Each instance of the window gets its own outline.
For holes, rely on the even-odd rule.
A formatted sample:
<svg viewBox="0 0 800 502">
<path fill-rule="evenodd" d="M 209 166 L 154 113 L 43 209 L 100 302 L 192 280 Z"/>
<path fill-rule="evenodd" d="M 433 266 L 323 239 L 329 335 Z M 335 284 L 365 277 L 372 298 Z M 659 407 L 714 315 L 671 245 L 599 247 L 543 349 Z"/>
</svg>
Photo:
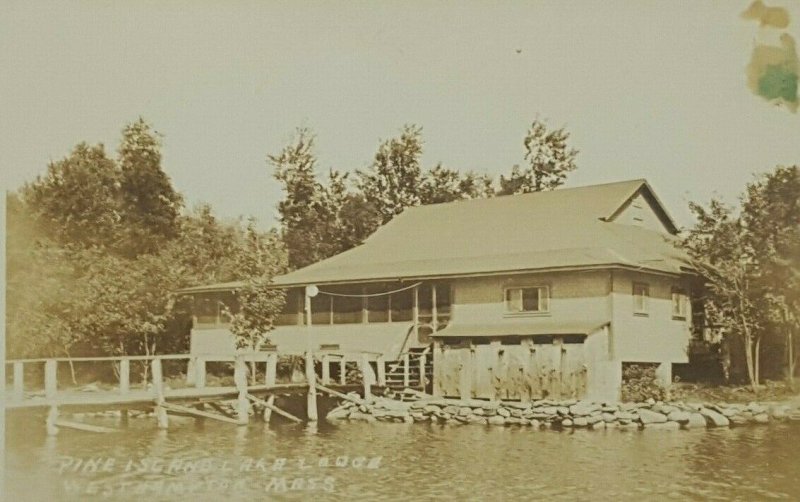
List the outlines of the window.
<svg viewBox="0 0 800 502">
<path fill-rule="evenodd" d="M 510 313 L 544 313 L 549 312 L 549 288 L 546 286 L 538 287 L 512 288 L 505 289 L 505 297 L 506 311 Z"/>
<path fill-rule="evenodd" d="M 643 315 L 647 315 L 649 311 L 649 287 L 647 284 L 639 283 L 633 283 L 633 308 L 634 314 Z"/>
<path fill-rule="evenodd" d="M 684 290 L 676 288 L 672 290 L 672 314 L 673 318 L 685 319 L 687 317 L 689 304 L 689 299 Z"/>
<path fill-rule="evenodd" d="M 390 302 L 391 314 L 391 322 L 410 321 L 413 319 L 413 296 L 414 294 L 412 289 L 408 289 L 397 292 L 391 294 Z"/>
</svg>

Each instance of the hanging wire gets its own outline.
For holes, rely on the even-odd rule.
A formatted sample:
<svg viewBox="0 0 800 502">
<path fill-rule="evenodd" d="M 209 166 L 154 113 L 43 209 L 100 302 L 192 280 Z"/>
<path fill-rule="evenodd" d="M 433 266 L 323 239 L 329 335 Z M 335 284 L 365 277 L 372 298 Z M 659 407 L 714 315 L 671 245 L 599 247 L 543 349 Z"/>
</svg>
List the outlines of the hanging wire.
<svg viewBox="0 0 800 502">
<path fill-rule="evenodd" d="M 421 281 L 414 284 L 398 289 L 386 292 L 370 294 L 348 294 L 336 293 L 320 290 L 319 289 L 317 293 L 324 294 L 331 296 L 340 297 L 365 298 L 374 297 L 389 295 L 407 290 L 418 286 L 422 284 Z"/>
</svg>

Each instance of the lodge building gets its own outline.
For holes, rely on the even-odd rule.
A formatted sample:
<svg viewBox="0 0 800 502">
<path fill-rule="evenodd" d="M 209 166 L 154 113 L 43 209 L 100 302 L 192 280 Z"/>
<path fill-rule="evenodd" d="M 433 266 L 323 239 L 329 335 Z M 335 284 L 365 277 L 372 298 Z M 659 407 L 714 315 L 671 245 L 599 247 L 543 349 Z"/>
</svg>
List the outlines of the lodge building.
<svg viewBox="0 0 800 502">
<path fill-rule="evenodd" d="M 301 352 L 310 342 L 314 350 L 378 352 L 390 361 L 411 350 L 429 352 L 433 363 L 432 390 L 435 394 L 458 397 L 521 399 L 539 396 L 568 396 L 618 400 L 623 364 L 646 363 L 657 365 L 660 378 L 670 383 L 672 364 L 688 362 L 687 348 L 692 328 L 691 295 L 697 283 L 684 254 L 674 246 L 678 228 L 646 180 L 631 181 L 409 208 L 372 234 L 361 246 L 274 279 L 274 285 L 287 291 L 286 306 L 269 337 L 270 345 L 280 351 Z M 225 304 L 235 309 L 235 294 L 240 282 L 186 288 L 182 293 L 194 296 L 196 308 L 191 340 L 192 354 L 216 354 L 236 351 L 223 315 Z M 309 329 L 304 309 L 305 288 L 314 284 L 320 293 L 310 299 L 311 325 Z"/>
</svg>

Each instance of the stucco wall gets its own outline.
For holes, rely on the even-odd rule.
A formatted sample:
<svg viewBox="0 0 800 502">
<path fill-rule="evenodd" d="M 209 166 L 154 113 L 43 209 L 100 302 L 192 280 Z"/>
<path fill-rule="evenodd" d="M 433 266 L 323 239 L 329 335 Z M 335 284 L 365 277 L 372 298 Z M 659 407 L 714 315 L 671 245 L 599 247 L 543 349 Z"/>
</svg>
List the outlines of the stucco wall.
<svg viewBox="0 0 800 502">
<path fill-rule="evenodd" d="M 572 272 L 533 274 L 514 276 L 458 279 L 454 281 L 453 322 L 461 324 L 482 324 L 498 322 L 516 323 L 522 320 L 535 323 L 537 319 L 550 325 L 555 321 L 562 321 L 571 323 L 586 322 L 601 324 L 609 319 L 606 300 L 608 289 L 608 273 L 603 271 L 587 271 L 585 272 Z M 504 296 L 504 287 L 548 286 L 550 290 L 550 312 L 546 314 L 509 314 L 505 311 Z"/>
<path fill-rule="evenodd" d="M 691 312 L 687 312 L 686 319 L 674 319 L 672 315 L 672 288 L 682 286 L 688 291 L 688 284 L 682 284 L 679 278 L 657 274 L 631 272 L 616 270 L 535 274 L 515 276 L 460 279 L 454 282 L 453 322 L 458 324 L 515 323 L 523 319 L 527 322 L 578 324 L 611 321 L 609 337 L 606 342 L 611 358 L 619 361 L 688 363 L 686 350 L 690 336 Z M 546 285 L 550 287 L 550 312 L 546 314 L 512 315 L 505 312 L 503 288 L 526 285 L 535 286 Z M 633 282 L 645 283 L 649 286 L 648 312 L 646 316 L 633 314 Z"/>
<path fill-rule="evenodd" d="M 660 275 L 621 271 L 614 271 L 613 276 L 613 291 L 611 300 L 613 308 L 613 315 L 611 327 L 614 358 L 621 361 L 636 362 L 659 362 L 682 363 L 688 362 L 687 347 L 691 335 L 690 328 L 691 312 L 687 311 L 686 319 L 674 319 L 672 315 L 672 288 L 682 286 L 679 279 Z M 635 314 L 632 292 L 634 282 L 647 284 L 649 288 L 649 306 L 647 315 Z"/>
</svg>

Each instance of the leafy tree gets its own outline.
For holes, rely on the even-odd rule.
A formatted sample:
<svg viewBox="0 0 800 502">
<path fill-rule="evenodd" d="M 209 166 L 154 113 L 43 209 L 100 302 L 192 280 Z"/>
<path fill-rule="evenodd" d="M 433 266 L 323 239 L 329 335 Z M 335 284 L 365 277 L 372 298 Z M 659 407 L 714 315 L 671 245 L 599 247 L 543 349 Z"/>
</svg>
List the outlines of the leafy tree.
<svg viewBox="0 0 800 502">
<path fill-rule="evenodd" d="M 118 151 L 119 155 L 121 210 L 122 224 L 125 231 L 124 251 L 132 256 L 155 252 L 162 243 L 177 236 L 179 229 L 179 217 L 182 206 L 182 198 L 174 189 L 168 177 L 161 167 L 160 138 L 143 119 L 138 120 L 125 126 L 122 141 Z"/>
<path fill-rule="evenodd" d="M 45 355 L 51 357 L 69 355 L 71 349 L 79 340 L 79 334 L 71 330 L 64 317 L 70 312 L 70 293 L 74 289 L 75 271 L 64 259 L 68 252 L 46 237 L 15 193 L 7 195 L 6 260 L 7 270 L 6 293 L 6 348 L 9 356 L 15 358 L 35 357 Z"/>
<path fill-rule="evenodd" d="M 525 159 L 528 165 L 524 169 L 517 165 L 512 168 L 511 175 L 507 178 L 500 176 L 500 191 L 497 195 L 505 195 L 543 191 L 555 189 L 563 184 L 568 174 L 577 168 L 575 161 L 578 151 L 568 147 L 567 141 L 570 135 L 563 127 L 555 130 L 549 130 L 543 121 L 535 119 L 524 138 Z"/>
<path fill-rule="evenodd" d="M 458 171 L 446 168 L 440 164 L 425 173 L 424 177 L 419 188 L 420 203 L 424 205 L 467 199 L 491 197 L 494 193 L 491 177 L 470 172 L 463 175 Z"/>
<path fill-rule="evenodd" d="M 761 265 L 761 281 L 766 299 L 770 301 L 774 329 L 783 335 L 786 371 L 787 377 L 792 384 L 798 361 L 797 348 L 797 334 L 800 327 L 800 169 L 796 166 L 787 167 L 779 166 L 774 171 L 764 174 L 747 186 L 742 213 L 743 222 L 747 229 L 750 244 Z"/>
<path fill-rule="evenodd" d="M 750 243 L 746 225 L 734 209 L 717 200 L 712 200 L 707 208 L 695 203 L 689 205 L 696 218 L 697 222 L 682 241 L 682 245 L 691 258 L 691 264 L 706 280 L 706 294 L 703 300 L 707 323 L 715 328 L 730 342 L 732 337 L 737 337 L 742 341 L 748 378 L 754 392 L 758 390 L 760 343 L 769 310 L 769 305 L 760 280 L 760 265 Z"/>
<path fill-rule="evenodd" d="M 375 208 L 381 219 L 381 224 L 385 224 L 407 207 L 419 205 L 421 201 L 419 190 L 423 177 L 420 161 L 423 144 L 420 127 L 413 125 L 405 125 L 399 138 L 393 138 L 385 141 L 380 145 L 370 169 L 366 172 L 358 171 L 359 188 L 366 201 Z"/>
<path fill-rule="evenodd" d="M 317 160 L 314 150 L 314 135 L 307 129 L 298 129 L 296 138 L 277 155 L 268 155 L 268 161 L 274 168 L 274 176 L 283 186 L 286 196 L 278 205 L 279 217 L 282 227 L 282 236 L 288 250 L 289 265 L 293 268 L 302 267 L 328 257 L 320 233 L 326 224 L 320 214 L 325 209 L 320 203 L 322 188 L 316 178 L 315 171 Z"/>
<path fill-rule="evenodd" d="M 237 292 L 237 296 L 239 307 L 237 312 L 229 312 L 231 319 L 231 330 L 236 337 L 238 347 L 256 349 L 267 339 L 268 334 L 274 327 L 274 320 L 281 311 L 285 302 L 285 294 L 282 290 L 271 288 L 273 277 L 286 271 L 286 256 L 282 249 L 278 235 L 273 232 L 265 235 L 257 232 L 252 220 L 247 228 L 240 250 L 238 260 L 240 278 L 244 281 L 244 287 Z"/>
<path fill-rule="evenodd" d="M 74 148 L 70 155 L 59 161 L 49 163 L 46 175 L 23 187 L 22 199 L 28 210 L 32 211 L 38 223 L 60 244 L 70 246 L 90 247 L 95 246 L 110 248 L 114 247 L 118 238 L 120 227 L 119 201 L 120 177 L 113 160 L 107 158 L 103 145 L 90 146 L 82 142 Z"/>
</svg>

